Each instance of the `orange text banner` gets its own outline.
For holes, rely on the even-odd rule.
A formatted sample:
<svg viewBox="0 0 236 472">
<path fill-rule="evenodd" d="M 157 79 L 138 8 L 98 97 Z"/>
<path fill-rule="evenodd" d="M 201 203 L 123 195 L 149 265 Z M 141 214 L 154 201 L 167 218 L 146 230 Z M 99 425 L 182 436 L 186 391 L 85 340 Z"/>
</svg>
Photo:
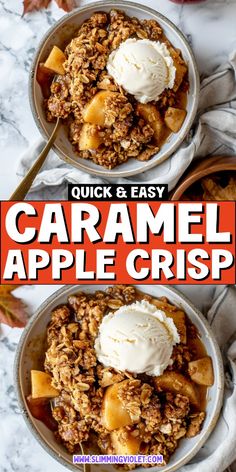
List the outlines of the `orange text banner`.
<svg viewBox="0 0 236 472">
<path fill-rule="evenodd" d="M 103 201 L 77 202 L 1 202 L 1 284 L 76 284 L 97 283 L 126 284 L 130 283 L 153 284 L 235 284 L 235 202 L 149 202 L 140 200 L 128 202 Z"/>
</svg>

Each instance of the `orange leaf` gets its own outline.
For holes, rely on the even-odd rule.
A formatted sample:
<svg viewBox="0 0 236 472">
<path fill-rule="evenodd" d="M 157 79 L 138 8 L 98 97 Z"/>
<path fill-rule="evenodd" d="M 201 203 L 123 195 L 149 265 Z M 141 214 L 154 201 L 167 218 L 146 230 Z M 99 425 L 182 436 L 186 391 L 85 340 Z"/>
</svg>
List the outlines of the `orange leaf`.
<svg viewBox="0 0 236 472">
<path fill-rule="evenodd" d="M 23 15 L 29 12 L 31 12 L 35 10 L 39 10 L 43 8 L 47 8 L 51 1 L 52 0 L 23 0 L 23 7 L 24 5 Z"/>
<path fill-rule="evenodd" d="M 0 285 L 0 322 L 8 325 L 11 327 L 24 327 L 27 322 L 27 314 L 26 307 L 22 300 L 14 296 L 11 292 L 17 288 L 17 286 L 5 285 Z"/>
<path fill-rule="evenodd" d="M 76 1 L 74 0 L 56 0 L 56 2 L 59 8 L 62 8 L 64 11 L 69 12 L 73 10 L 76 6 Z"/>
</svg>

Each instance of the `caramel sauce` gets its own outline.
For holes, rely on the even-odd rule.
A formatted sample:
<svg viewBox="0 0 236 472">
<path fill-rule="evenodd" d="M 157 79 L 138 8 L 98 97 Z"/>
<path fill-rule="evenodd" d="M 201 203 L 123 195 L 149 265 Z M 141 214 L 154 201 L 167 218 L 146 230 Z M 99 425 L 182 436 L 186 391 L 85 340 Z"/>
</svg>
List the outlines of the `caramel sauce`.
<svg viewBox="0 0 236 472">
<path fill-rule="evenodd" d="M 164 126 L 163 128 L 163 132 L 161 138 L 158 142 L 158 147 L 160 148 L 164 145 L 168 138 L 172 133 L 172 131 L 168 128 L 166 127 L 168 126 Z"/>
<path fill-rule="evenodd" d="M 39 63 L 36 74 L 36 80 L 40 86 L 42 91 L 43 97 L 44 99 L 49 98 L 51 93 L 50 91 L 50 87 L 53 80 L 54 74 L 55 76 L 54 72 L 49 69 L 45 67 L 43 63 Z"/>
<path fill-rule="evenodd" d="M 27 404 L 31 413 L 33 417 L 41 421 L 52 431 L 56 431 L 58 426 L 57 422 L 54 419 L 52 415 L 50 404 L 50 400 L 45 398 L 33 399 L 31 395 L 30 394 L 27 398 Z"/>
<path fill-rule="evenodd" d="M 187 93 L 180 88 L 180 90 L 176 93 L 176 97 L 175 106 L 178 108 L 186 110 L 187 104 Z"/>
<path fill-rule="evenodd" d="M 196 360 L 204 357 L 208 355 L 204 345 L 199 337 L 199 335 L 196 335 L 196 337 L 187 337 L 187 344 L 192 354 L 192 360 Z M 207 399 L 207 387 L 205 386 L 194 383 L 194 385 L 198 393 L 199 399 L 200 412 L 201 411 L 205 411 L 206 407 Z"/>
</svg>

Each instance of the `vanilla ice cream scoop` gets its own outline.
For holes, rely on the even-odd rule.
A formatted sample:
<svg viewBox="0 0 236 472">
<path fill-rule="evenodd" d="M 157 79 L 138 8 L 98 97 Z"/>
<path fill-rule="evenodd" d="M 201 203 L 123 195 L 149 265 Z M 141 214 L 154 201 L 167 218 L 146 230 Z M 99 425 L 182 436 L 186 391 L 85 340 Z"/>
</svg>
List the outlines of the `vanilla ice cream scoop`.
<svg viewBox="0 0 236 472">
<path fill-rule="evenodd" d="M 95 348 L 98 360 L 105 366 L 109 366 L 121 371 L 128 371 L 132 373 L 145 373 L 149 375 L 156 376 L 161 375 L 170 363 L 173 347 L 180 339 L 175 325 L 172 319 L 167 317 L 165 313 L 146 301 L 142 300 L 143 301 L 123 306 L 114 313 L 110 313 L 103 318 L 95 344 Z"/>
<path fill-rule="evenodd" d="M 172 58 L 166 44 L 158 41 L 151 41 L 147 39 L 138 40 L 134 38 L 130 38 L 125 41 L 114 51 L 110 55 L 108 59 L 107 66 L 108 73 L 113 77 L 117 84 L 121 85 L 126 91 L 134 96 L 140 103 L 147 103 L 151 101 L 157 101 L 163 91 L 167 88 L 173 88 L 175 79 L 176 68 L 174 66 Z"/>
</svg>

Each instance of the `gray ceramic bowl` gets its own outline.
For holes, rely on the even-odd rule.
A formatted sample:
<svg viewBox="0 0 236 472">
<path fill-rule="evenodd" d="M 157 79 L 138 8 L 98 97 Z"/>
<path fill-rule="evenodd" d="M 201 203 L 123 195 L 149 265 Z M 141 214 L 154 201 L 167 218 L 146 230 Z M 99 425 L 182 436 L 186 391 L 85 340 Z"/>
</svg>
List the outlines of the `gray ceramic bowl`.
<svg viewBox="0 0 236 472">
<path fill-rule="evenodd" d="M 68 295 L 73 294 L 80 290 L 87 292 L 93 292 L 98 289 L 103 290 L 107 286 L 101 285 L 85 285 L 81 286 L 65 286 L 50 297 L 41 305 L 24 330 L 17 351 L 15 361 L 15 385 L 22 413 L 29 428 L 43 448 L 57 460 L 71 470 L 76 471 L 79 467 L 72 464 L 72 457 L 61 444 L 57 443 L 52 432 L 41 422 L 37 420 L 31 415 L 26 402 L 26 398 L 30 393 L 30 370 L 42 368 L 44 356 L 46 327 L 50 319 L 50 313 L 57 305 L 66 303 Z M 224 377 L 222 361 L 220 351 L 211 329 L 202 314 L 194 307 L 190 301 L 177 291 L 168 286 L 152 285 L 142 285 L 137 288 L 156 297 L 165 296 L 173 303 L 182 308 L 197 328 L 208 353 L 212 358 L 215 378 L 214 385 L 208 389 L 206 415 L 202 431 L 194 438 L 181 440 L 180 444 L 167 466 L 151 468 L 153 472 L 166 472 L 174 471 L 191 460 L 203 445 L 214 428 L 218 418 L 222 404 Z M 91 465 L 91 472 L 99 471 L 103 472 L 115 470 L 112 466 L 100 465 Z M 141 467 L 136 470 L 142 471 Z"/>
<path fill-rule="evenodd" d="M 41 89 L 36 80 L 36 73 L 39 62 L 44 62 L 52 48 L 53 45 L 57 45 L 63 49 L 70 40 L 80 24 L 85 20 L 90 17 L 92 13 L 102 10 L 108 12 L 113 8 L 123 9 L 130 16 L 134 16 L 140 19 L 154 19 L 158 21 L 164 30 L 168 38 L 176 48 L 180 49 L 189 69 L 189 78 L 190 86 L 187 104 L 187 115 L 184 123 L 179 132 L 171 135 L 159 152 L 148 161 L 144 162 L 139 161 L 133 158 L 111 170 L 107 170 L 91 161 L 80 158 L 73 150 L 72 146 L 68 139 L 67 126 L 62 126 L 54 145 L 54 149 L 58 156 L 71 165 L 91 174 L 106 177 L 127 177 L 147 171 L 167 159 L 181 144 L 190 129 L 196 114 L 199 94 L 199 78 L 195 60 L 191 49 L 185 37 L 171 21 L 156 11 L 143 5 L 132 2 L 124 1 L 107 1 L 103 2 L 97 1 L 86 6 L 75 10 L 54 24 L 52 28 L 48 31 L 39 45 L 33 62 L 30 80 L 30 91 L 29 89 L 31 107 L 35 121 L 41 134 L 46 138 L 51 135 L 54 125 L 46 122 L 43 106 L 43 98 Z"/>
</svg>

